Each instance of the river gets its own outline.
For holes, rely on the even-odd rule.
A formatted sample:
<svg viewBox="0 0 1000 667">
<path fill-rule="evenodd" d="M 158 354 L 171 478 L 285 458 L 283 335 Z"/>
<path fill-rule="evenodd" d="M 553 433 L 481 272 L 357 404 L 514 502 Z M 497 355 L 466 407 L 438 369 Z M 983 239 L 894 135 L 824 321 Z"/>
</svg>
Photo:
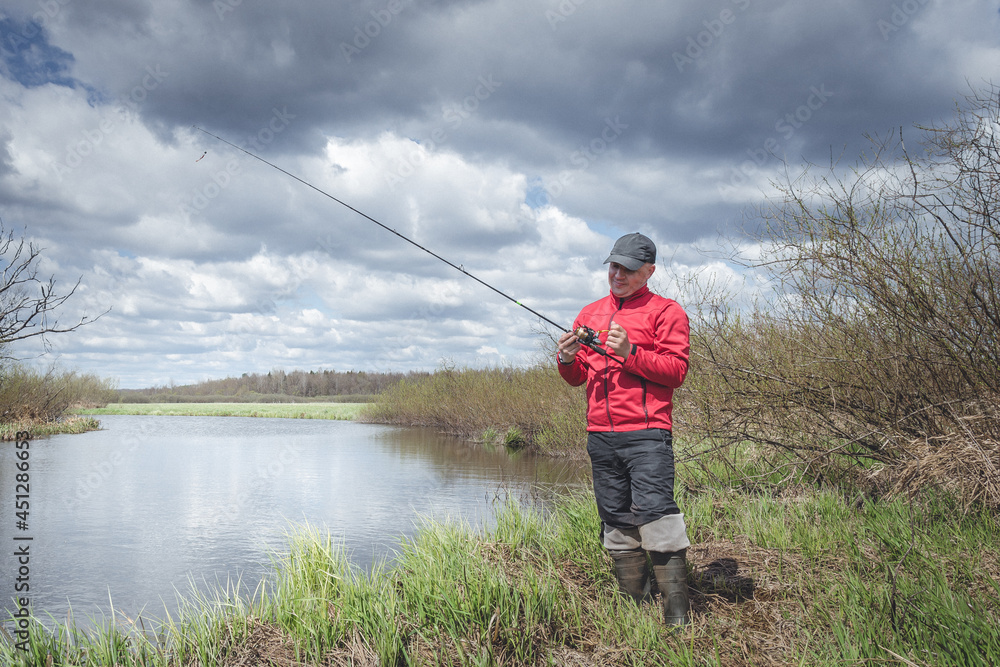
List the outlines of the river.
<svg viewBox="0 0 1000 667">
<path fill-rule="evenodd" d="M 402 540 L 413 535 L 423 517 L 460 520 L 475 526 L 489 526 L 495 500 L 512 492 L 544 497 L 547 491 L 585 483 L 585 472 L 578 463 L 490 451 L 431 431 L 341 421 L 223 417 L 102 416 L 102 431 L 30 440 L 27 472 L 18 471 L 14 442 L 0 445 L 0 587 L 4 619 L 15 609 L 13 597 L 27 597 L 36 616 L 64 622 L 70 617 L 79 626 L 107 622 L 111 614 L 159 620 L 176 613 L 180 596 L 189 598 L 193 588 L 206 592 L 236 581 L 250 592 L 272 567 L 272 556 L 285 550 L 289 532 L 303 524 L 322 530 L 344 545 L 352 563 L 363 570 L 391 556 Z M 28 500 L 27 514 L 18 514 L 17 501 Z M 28 488 L 18 488 L 18 474 L 27 474 Z"/>
</svg>

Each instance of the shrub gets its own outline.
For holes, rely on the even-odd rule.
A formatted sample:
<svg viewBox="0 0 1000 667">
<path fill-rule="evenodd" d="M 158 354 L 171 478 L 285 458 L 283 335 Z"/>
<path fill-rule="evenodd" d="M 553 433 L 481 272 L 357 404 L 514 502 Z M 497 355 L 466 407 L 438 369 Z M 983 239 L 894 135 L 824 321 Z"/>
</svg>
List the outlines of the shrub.
<svg viewBox="0 0 1000 667">
<path fill-rule="evenodd" d="M 527 369 L 501 368 L 466 370 L 443 369 L 428 377 L 404 380 L 382 393 L 364 415 L 366 419 L 377 422 L 416 426 L 429 426 L 466 437 L 477 438 L 487 432 L 490 439 L 510 447 L 540 450 L 554 454 L 581 453 L 585 442 L 585 398 L 581 389 L 571 387 L 564 382 L 555 368 L 541 366 Z"/>
<path fill-rule="evenodd" d="M 20 364 L 8 363 L 0 366 L 0 423 L 53 421 L 61 417 L 69 407 L 97 407 L 105 405 L 112 399 L 116 388 L 114 381 L 100 378 L 94 375 L 71 372 L 59 372 L 53 369 L 46 372 L 37 371 Z"/>
<path fill-rule="evenodd" d="M 815 176 L 811 170 L 777 184 L 781 195 L 761 209 L 760 255 L 744 264 L 767 277 L 773 287 L 772 301 L 741 309 L 727 304 L 723 294 L 710 295 L 694 320 L 692 371 L 681 411 L 693 428 L 721 442 L 765 444 L 775 465 L 794 464 L 789 470 L 818 479 L 867 479 L 876 491 L 904 491 L 932 484 L 954 488 L 968 500 L 1000 506 L 1000 413 L 996 408 L 1000 394 L 1000 286 L 996 272 L 1000 262 L 1000 227 L 994 215 L 1000 202 L 1000 144 L 995 140 L 1000 114 L 997 88 L 971 95 L 950 126 L 925 129 L 925 151 L 917 157 L 907 151 L 902 139 L 873 139 L 874 152 L 843 177 L 835 164 Z M 959 485 L 952 477 L 977 472 Z"/>
</svg>

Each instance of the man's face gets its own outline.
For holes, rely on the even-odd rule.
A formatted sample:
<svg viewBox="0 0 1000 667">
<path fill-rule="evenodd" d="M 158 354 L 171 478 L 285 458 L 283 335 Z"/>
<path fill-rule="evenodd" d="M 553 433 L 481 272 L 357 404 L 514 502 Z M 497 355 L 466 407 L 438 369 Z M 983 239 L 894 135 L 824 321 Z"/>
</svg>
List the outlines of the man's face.
<svg viewBox="0 0 1000 667">
<path fill-rule="evenodd" d="M 631 295 L 644 286 L 655 269 L 655 265 L 650 263 L 646 264 L 634 271 L 612 261 L 609 265 L 609 284 L 613 295 L 619 298 L 625 298 Z"/>
</svg>

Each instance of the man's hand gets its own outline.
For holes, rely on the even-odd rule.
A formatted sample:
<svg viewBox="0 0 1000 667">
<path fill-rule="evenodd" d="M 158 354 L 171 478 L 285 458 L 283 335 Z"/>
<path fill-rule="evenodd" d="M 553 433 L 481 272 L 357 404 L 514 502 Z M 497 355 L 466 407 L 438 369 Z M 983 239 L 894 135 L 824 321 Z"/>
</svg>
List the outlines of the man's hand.
<svg viewBox="0 0 1000 667">
<path fill-rule="evenodd" d="M 558 350 L 560 361 L 565 364 L 569 364 L 573 362 L 577 354 L 581 350 L 581 345 L 579 340 L 575 334 L 571 332 L 566 332 L 559 338 L 558 345 Z"/>
<path fill-rule="evenodd" d="M 631 350 L 631 345 L 627 333 L 618 323 L 612 322 L 606 340 L 605 347 L 619 357 L 625 359 Z"/>
</svg>

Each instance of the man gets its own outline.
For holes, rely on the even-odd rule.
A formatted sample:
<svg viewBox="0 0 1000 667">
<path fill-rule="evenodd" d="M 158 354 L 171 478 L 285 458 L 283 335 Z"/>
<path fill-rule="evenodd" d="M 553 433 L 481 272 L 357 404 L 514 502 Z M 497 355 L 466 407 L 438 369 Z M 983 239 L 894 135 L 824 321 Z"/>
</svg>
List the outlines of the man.
<svg viewBox="0 0 1000 667">
<path fill-rule="evenodd" d="M 623 593 L 640 602 L 648 597 L 650 587 L 647 551 L 661 595 L 666 625 L 687 624 L 689 607 L 685 558 L 689 543 L 683 517 L 673 499 L 674 465 L 672 447 L 672 394 L 683 382 L 688 368 L 689 324 L 685 312 L 676 302 L 650 293 L 646 283 L 655 270 L 656 248 L 649 238 L 636 232 L 619 238 L 605 264 L 609 264 L 610 295 L 585 307 L 574 322 L 573 331 L 584 325 L 598 332 L 606 355 L 582 344 L 574 332 L 561 335 L 558 345 L 558 368 L 563 378 L 574 387 L 587 382 L 588 452 L 592 462 L 594 490 L 602 525 L 603 543 L 613 558 L 617 580 Z"/>
</svg>

